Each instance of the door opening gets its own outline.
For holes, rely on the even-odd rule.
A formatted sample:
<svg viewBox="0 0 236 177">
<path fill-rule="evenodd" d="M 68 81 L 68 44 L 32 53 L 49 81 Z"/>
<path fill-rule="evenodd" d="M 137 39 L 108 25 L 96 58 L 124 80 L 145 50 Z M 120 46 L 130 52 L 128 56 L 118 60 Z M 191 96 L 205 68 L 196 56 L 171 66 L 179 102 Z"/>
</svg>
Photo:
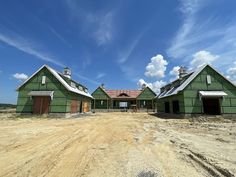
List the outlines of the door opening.
<svg viewBox="0 0 236 177">
<path fill-rule="evenodd" d="M 176 100 L 172 102 L 173 109 L 173 113 L 177 114 L 180 113 L 179 102 L 180 101 Z"/>
<path fill-rule="evenodd" d="M 213 115 L 220 115 L 221 113 L 220 101 L 219 98 L 203 98 L 202 101 L 203 102 L 203 106 L 204 114 Z"/>
<path fill-rule="evenodd" d="M 49 113 L 50 99 L 51 101 L 50 97 L 46 96 L 36 96 L 34 97 L 33 110 L 33 114 L 45 114 Z"/>
<path fill-rule="evenodd" d="M 165 113 L 170 113 L 170 103 L 169 102 L 165 102 Z"/>
</svg>

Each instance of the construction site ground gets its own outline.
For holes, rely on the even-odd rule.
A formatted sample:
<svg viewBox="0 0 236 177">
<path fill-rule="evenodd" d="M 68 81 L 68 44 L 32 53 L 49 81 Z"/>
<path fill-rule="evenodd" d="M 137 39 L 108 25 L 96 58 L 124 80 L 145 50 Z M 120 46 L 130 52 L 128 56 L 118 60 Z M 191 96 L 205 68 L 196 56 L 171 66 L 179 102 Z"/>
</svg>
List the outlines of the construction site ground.
<svg viewBox="0 0 236 177">
<path fill-rule="evenodd" d="M 158 118 L 157 116 L 146 113 L 123 113 L 97 113 L 76 118 L 62 118 L 20 117 L 16 117 L 10 113 L 2 113 L 0 116 L 0 176 L 20 176 L 25 177 L 29 176 L 36 177 L 44 176 L 65 177 L 75 176 L 88 177 L 166 177 L 229 176 L 236 176 L 236 122 L 232 120 L 220 118 L 168 119 Z"/>
</svg>

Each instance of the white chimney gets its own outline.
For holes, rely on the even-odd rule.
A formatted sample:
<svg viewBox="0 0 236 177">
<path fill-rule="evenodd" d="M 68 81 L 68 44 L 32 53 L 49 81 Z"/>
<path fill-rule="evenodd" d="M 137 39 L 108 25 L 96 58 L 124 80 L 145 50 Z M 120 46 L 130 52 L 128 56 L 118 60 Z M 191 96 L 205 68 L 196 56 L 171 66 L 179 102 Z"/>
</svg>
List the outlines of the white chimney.
<svg viewBox="0 0 236 177">
<path fill-rule="evenodd" d="M 144 82 L 142 85 L 142 90 L 144 90 L 147 86 Z"/>
<path fill-rule="evenodd" d="M 63 71 L 63 75 L 68 78 L 71 78 L 71 72 L 70 68 L 66 67 L 65 67 Z"/>
<path fill-rule="evenodd" d="M 181 79 L 187 74 L 186 69 L 185 67 L 181 66 L 179 70 L 179 79 Z"/>
<path fill-rule="evenodd" d="M 103 82 L 100 87 L 105 90 L 105 84 Z"/>
</svg>

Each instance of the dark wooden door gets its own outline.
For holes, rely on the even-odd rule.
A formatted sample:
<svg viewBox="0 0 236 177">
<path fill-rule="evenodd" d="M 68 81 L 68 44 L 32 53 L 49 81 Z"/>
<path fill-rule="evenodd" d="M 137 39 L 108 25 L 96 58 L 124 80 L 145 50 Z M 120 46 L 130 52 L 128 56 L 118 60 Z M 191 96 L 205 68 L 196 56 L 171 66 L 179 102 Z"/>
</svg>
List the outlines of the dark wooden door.
<svg viewBox="0 0 236 177">
<path fill-rule="evenodd" d="M 33 112 L 33 114 L 45 114 L 49 113 L 50 99 L 50 97 L 42 96 L 36 96 L 35 98 L 34 96 Z"/>
<path fill-rule="evenodd" d="M 42 97 L 34 97 L 33 100 L 34 98 L 33 109 L 33 114 L 40 114 L 41 110 L 41 101 Z"/>
<path fill-rule="evenodd" d="M 51 97 L 43 97 L 42 102 L 43 102 L 42 105 L 41 114 L 48 114 L 49 112 L 50 98 Z"/>
<path fill-rule="evenodd" d="M 76 100 L 71 100 L 71 113 L 77 113 L 78 111 L 78 101 Z"/>
</svg>

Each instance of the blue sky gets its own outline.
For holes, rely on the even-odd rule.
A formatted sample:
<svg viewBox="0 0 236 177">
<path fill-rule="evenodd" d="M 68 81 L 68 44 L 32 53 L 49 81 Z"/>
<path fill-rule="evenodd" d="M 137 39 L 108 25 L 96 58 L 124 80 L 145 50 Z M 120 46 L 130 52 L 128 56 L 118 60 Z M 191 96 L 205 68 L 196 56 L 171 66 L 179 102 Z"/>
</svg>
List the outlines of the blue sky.
<svg viewBox="0 0 236 177">
<path fill-rule="evenodd" d="M 137 89 L 141 84 L 146 83 L 157 92 L 161 86 L 176 78 L 179 66 L 185 66 L 189 69 L 193 69 L 204 63 L 210 63 L 232 80 L 236 82 L 236 0 L 151 0 L 147 1 L 125 0 L 110 1 L 104 0 L 97 1 L 83 0 L 34 1 L 25 0 L 0 1 L 0 52 L 1 56 L 0 69 L 0 102 L 15 103 L 17 96 L 16 87 L 26 78 L 36 71 L 41 65 L 46 64 L 61 72 L 64 66 L 72 68 L 72 77 L 89 88 L 90 93 L 103 82 L 106 88 L 117 89 Z"/>
</svg>

